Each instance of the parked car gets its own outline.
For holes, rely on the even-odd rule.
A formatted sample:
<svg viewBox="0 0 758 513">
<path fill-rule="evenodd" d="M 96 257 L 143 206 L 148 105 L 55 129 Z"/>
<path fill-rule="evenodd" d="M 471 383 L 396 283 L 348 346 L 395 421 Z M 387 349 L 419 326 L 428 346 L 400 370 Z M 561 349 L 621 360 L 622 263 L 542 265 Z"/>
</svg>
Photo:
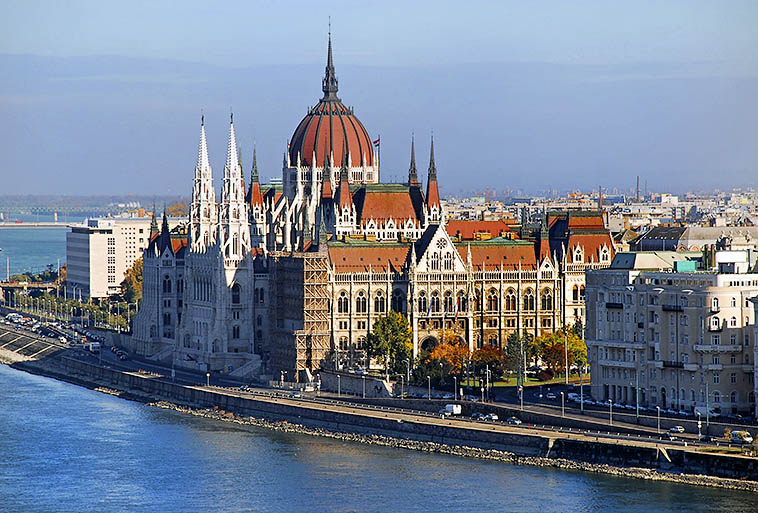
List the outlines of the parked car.
<svg viewBox="0 0 758 513">
<path fill-rule="evenodd" d="M 289 395 L 290 398 L 302 398 L 302 394 L 301 393 L 296 391 L 292 391 Z"/>
<path fill-rule="evenodd" d="M 676 433 L 680 434 L 685 432 L 685 428 L 683 426 L 679 425 L 675 425 L 669 429 L 670 433 Z"/>
<path fill-rule="evenodd" d="M 514 425 L 518 425 L 522 424 L 522 422 L 518 417 L 512 416 L 507 419 L 507 423 L 510 424 Z"/>
<path fill-rule="evenodd" d="M 475 420 L 479 420 L 483 418 L 484 416 L 485 415 L 479 412 L 475 412 L 471 414 L 471 419 Z"/>
<path fill-rule="evenodd" d="M 483 419 L 488 420 L 495 421 L 499 420 L 499 418 L 497 414 L 491 413 L 489 413 L 483 417 L 485 418 Z"/>
<path fill-rule="evenodd" d="M 558 398 L 557 397 L 556 394 L 552 392 L 548 392 L 545 397 L 550 400 L 554 400 Z"/>
</svg>

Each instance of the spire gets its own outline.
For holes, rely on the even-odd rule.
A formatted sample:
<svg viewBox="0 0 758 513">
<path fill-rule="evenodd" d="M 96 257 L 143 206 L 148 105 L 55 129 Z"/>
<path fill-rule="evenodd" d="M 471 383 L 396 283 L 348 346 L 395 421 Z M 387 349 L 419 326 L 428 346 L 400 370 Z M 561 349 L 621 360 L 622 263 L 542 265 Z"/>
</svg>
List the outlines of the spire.
<svg viewBox="0 0 758 513">
<path fill-rule="evenodd" d="M 329 153 L 327 150 L 327 143 L 325 140 L 324 145 L 324 159 L 322 175 L 322 192 L 321 196 L 322 200 L 327 199 L 332 200 L 331 172 L 331 168 L 330 164 Z"/>
<path fill-rule="evenodd" d="M 151 222 L 150 235 L 150 241 L 152 241 L 153 237 L 159 233 L 158 228 L 158 224 L 156 219 L 155 210 L 155 204 L 153 204 L 153 209 Z"/>
<path fill-rule="evenodd" d="M 349 208 L 352 204 L 352 200 L 349 189 L 348 170 L 348 161 L 347 150 L 345 147 L 342 164 L 340 171 L 340 180 L 338 196 L 340 208 L 347 207 Z"/>
<path fill-rule="evenodd" d="M 251 178 L 251 182 L 259 183 L 259 177 L 257 163 L 257 153 L 256 146 L 254 143 L 253 159 L 252 163 Z"/>
<path fill-rule="evenodd" d="M 229 138 L 227 152 L 227 157 L 225 169 L 225 179 L 229 174 L 239 172 L 239 161 L 236 137 L 233 121 L 233 112 L 230 117 L 230 125 Z"/>
<path fill-rule="evenodd" d="M 250 207 L 263 206 L 263 199 L 260 187 L 257 163 L 257 152 L 255 144 L 254 146 L 250 187 Z"/>
<path fill-rule="evenodd" d="M 411 157 L 409 171 L 409 177 L 408 182 L 410 186 L 419 186 L 417 170 L 415 160 L 415 138 L 412 134 Z"/>
<path fill-rule="evenodd" d="M 171 245 L 171 238 L 167 216 L 166 207 L 164 203 L 164 207 L 162 219 L 162 224 L 158 247 L 160 253 L 164 253 L 163 252 L 167 246 L 173 251 L 173 247 Z"/>
<path fill-rule="evenodd" d="M 437 175 L 434 157 L 434 140 L 432 135 L 430 151 L 430 158 L 428 172 L 428 178 L 426 196 L 427 207 L 435 206 L 439 208 L 440 206 L 439 193 L 437 181 Z"/>
<path fill-rule="evenodd" d="M 323 100 L 334 101 L 340 101 L 337 96 L 338 86 L 338 82 L 333 63 L 331 37 L 331 31 L 329 28 L 328 45 L 328 51 L 327 62 L 325 70 L 325 75 L 322 81 L 322 90 L 324 93 Z"/>
<path fill-rule="evenodd" d="M 208 154 L 206 134 L 204 126 L 204 115 L 201 115 L 201 131 L 198 152 L 198 157 L 196 169 L 196 177 L 199 178 L 206 175 L 206 170 L 209 176 L 211 172 Z"/>
</svg>

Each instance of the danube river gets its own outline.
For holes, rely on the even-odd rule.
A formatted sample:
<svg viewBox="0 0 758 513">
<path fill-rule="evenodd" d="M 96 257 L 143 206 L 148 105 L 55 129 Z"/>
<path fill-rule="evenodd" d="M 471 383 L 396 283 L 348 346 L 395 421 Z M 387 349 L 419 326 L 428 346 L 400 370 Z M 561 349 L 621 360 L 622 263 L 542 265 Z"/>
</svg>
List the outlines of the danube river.
<svg viewBox="0 0 758 513">
<path fill-rule="evenodd" d="M 68 230 L 64 227 L 58 228 L 0 228 L 0 276 L 2 280 L 6 279 L 9 263 L 10 275 L 25 272 L 38 273 L 45 270 L 50 264 L 54 270 L 60 261 L 61 266 L 65 263 L 66 241 L 66 234 Z"/>
<path fill-rule="evenodd" d="M 280 433 L 194 417 L 125 400 L 0 366 L 0 512 L 144 512 L 165 511 L 198 512 L 218 511 L 337 512 L 535 512 L 728 512 L 755 511 L 756 494 L 532 467 L 526 467 L 352 443 L 297 434 Z"/>
</svg>

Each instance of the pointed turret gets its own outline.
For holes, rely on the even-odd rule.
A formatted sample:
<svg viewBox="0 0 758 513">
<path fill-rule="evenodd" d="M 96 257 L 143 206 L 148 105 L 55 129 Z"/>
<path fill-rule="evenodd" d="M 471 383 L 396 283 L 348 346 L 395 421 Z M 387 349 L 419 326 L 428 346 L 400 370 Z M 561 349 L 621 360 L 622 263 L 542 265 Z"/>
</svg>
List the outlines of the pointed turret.
<svg viewBox="0 0 758 513">
<path fill-rule="evenodd" d="M 163 253 L 167 247 L 173 252 L 173 248 L 171 244 L 171 236 L 168 221 L 166 209 L 165 204 L 164 206 L 161 230 L 158 241 L 159 254 Z"/>
<path fill-rule="evenodd" d="M 328 51 L 327 62 L 325 70 L 325 75 L 322 81 L 323 100 L 330 101 L 340 101 L 337 96 L 338 88 L 338 82 L 333 63 L 331 37 L 331 31 L 329 31 L 328 42 Z"/>
<path fill-rule="evenodd" d="M 155 205 L 153 205 L 153 209 L 151 222 L 150 235 L 149 240 L 152 241 L 154 237 L 158 235 L 159 234 L 158 225 L 156 218 L 155 211 Z"/>
<path fill-rule="evenodd" d="M 259 175 L 257 165 L 257 153 L 255 145 L 254 146 L 251 176 L 251 183 L 250 188 L 249 201 L 251 208 L 262 207 L 263 201 L 259 180 Z"/>
<path fill-rule="evenodd" d="M 409 186 L 418 186 L 419 184 L 417 170 L 415 160 L 415 138 L 412 134 L 411 154 L 410 165 L 409 169 L 408 182 Z"/>
<path fill-rule="evenodd" d="M 340 171 L 340 182 L 338 196 L 338 203 L 340 209 L 347 207 L 349 209 L 352 205 L 352 198 L 350 194 L 348 176 L 348 156 L 346 150 L 342 161 L 342 165 Z"/>
<path fill-rule="evenodd" d="M 332 190 L 331 179 L 331 166 L 326 140 L 324 146 L 324 158 L 322 176 L 322 191 L 321 196 L 322 200 L 331 200 L 333 196 Z"/>
<path fill-rule="evenodd" d="M 539 242 L 538 257 L 538 261 L 541 262 L 546 258 L 550 258 L 549 232 L 547 224 L 547 211 L 543 207 L 543 212 L 541 218 L 539 239 L 538 244 Z"/>
<path fill-rule="evenodd" d="M 439 193 L 437 181 L 437 174 L 434 156 L 434 140 L 432 135 L 430 150 L 430 158 L 428 172 L 428 179 L 426 195 L 427 208 L 437 207 L 439 209 L 440 206 Z"/>
</svg>

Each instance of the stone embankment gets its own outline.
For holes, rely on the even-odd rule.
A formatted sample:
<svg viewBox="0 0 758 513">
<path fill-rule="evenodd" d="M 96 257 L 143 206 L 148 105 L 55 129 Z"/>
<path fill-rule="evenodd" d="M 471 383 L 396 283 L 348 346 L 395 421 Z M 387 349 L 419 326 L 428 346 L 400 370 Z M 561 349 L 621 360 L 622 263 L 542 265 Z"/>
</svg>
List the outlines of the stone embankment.
<svg viewBox="0 0 758 513">
<path fill-rule="evenodd" d="M 758 492 L 758 482 L 698 475 L 661 472 L 653 469 L 630 467 L 622 467 L 610 465 L 575 461 L 566 459 L 525 456 L 506 451 L 397 438 L 384 435 L 369 435 L 336 431 L 294 423 L 286 420 L 272 421 L 260 418 L 239 415 L 216 408 L 201 409 L 178 405 L 167 401 L 150 402 L 148 405 L 200 417 L 278 431 L 330 438 L 342 441 L 378 445 L 402 449 L 497 461 L 513 464 L 557 468 L 567 470 L 601 473 L 622 477 L 674 482 L 693 485 L 716 487 L 754 492 Z"/>
</svg>

